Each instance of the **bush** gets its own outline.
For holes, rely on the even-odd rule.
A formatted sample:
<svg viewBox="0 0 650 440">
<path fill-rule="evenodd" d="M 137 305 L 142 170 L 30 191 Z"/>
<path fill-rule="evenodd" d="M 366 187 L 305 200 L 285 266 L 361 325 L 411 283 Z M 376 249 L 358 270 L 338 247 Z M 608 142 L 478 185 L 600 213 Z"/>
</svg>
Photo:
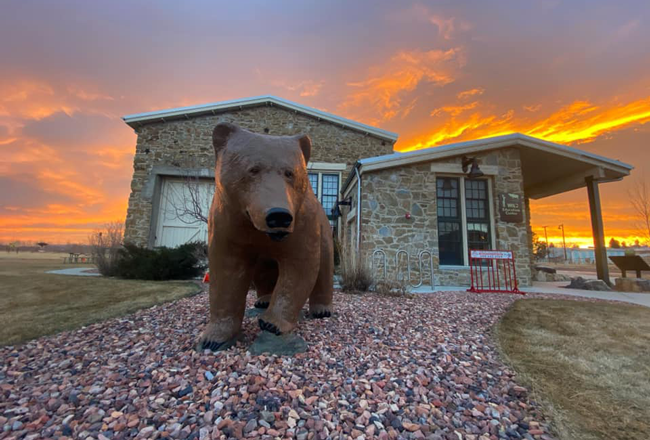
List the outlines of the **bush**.
<svg viewBox="0 0 650 440">
<path fill-rule="evenodd" d="M 363 261 L 361 257 L 355 258 L 350 251 L 347 246 L 340 246 L 340 252 L 341 290 L 353 293 L 361 293 L 369 291 L 371 287 L 374 283 L 374 279 L 370 269 Z"/>
<path fill-rule="evenodd" d="M 123 235 L 123 224 L 120 222 L 113 222 L 105 225 L 103 230 L 97 231 L 90 235 L 88 239 L 90 247 L 90 252 L 93 260 L 101 275 L 106 276 L 115 276 L 116 274 L 119 256 L 119 251 L 122 247 Z"/>
<path fill-rule="evenodd" d="M 157 281 L 177 279 L 189 279 L 194 278 L 201 274 L 203 270 L 200 266 L 197 254 L 197 243 L 188 243 L 175 248 L 163 247 L 151 249 L 130 244 L 125 244 L 119 252 L 116 275 L 121 278 L 132 279 L 153 280 Z"/>
</svg>

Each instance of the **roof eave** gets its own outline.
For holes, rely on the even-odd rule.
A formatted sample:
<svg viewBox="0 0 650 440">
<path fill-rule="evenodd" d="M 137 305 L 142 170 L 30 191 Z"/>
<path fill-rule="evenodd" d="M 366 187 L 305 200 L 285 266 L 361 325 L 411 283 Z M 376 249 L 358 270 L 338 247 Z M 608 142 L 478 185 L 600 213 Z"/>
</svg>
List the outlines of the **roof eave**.
<svg viewBox="0 0 650 440">
<path fill-rule="evenodd" d="M 196 117 L 209 114 L 215 114 L 235 108 L 240 108 L 263 105 L 276 105 L 297 112 L 347 128 L 394 143 L 398 139 L 398 134 L 364 124 L 323 111 L 315 109 L 270 95 L 262 96 L 187 107 L 128 115 L 122 118 L 126 124 L 135 129 L 144 124 L 158 122 L 165 122 L 170 119 Z"/>
</svg>

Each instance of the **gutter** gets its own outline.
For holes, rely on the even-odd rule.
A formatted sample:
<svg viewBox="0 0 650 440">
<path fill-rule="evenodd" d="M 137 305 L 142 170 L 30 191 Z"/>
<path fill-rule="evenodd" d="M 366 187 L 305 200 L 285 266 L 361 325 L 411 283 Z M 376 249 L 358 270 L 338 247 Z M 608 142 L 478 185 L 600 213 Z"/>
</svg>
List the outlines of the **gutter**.
<svg viewBox="0 0 650 440">
<path fill-rule="evenodd" d="M 361 235 L 360 237 L 361 214 L 361 177 L 358 169 L 357 162 L 354 167 L 354 169 L 357 179 L 357 213 L 356 217 L 357 225 L 356 224 L 357 233 L 356 248 L 357 256 L 359 256 L 360 244 Z"/>
</svg>

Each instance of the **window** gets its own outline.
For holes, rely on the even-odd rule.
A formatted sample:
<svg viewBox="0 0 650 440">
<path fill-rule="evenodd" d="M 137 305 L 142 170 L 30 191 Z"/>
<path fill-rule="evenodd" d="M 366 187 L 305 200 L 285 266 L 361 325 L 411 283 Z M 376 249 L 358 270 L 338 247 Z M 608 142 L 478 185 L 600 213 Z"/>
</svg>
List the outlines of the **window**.
<svg viewBox="0 0 650 440">
<path fill-rule="evenodd" d="M 308 173 L 309 180 L 313 190 L 317 198 L 319 198 L 318 186 L 319 174 L 317 173 Z"/>
<path fill-rule="evenodd" d="M 437 187 L 437 205 L 438 227 L 439 255 L 441 265 L 463 265 L 463 245 L 461 229 L 462 223 L 460 208 L 460 191 L 458 178 L 438 178 L 436 183 Z"/>
<path fill-rule="evenodd" d="M 487 181 L 483 180 L 465 180 L 465 195 L 467 226 L 467 235 L 468 249 L 490 249 L 490 222 L 488 204 L 487 185 Z"/>
<path fill-rule="evenodd" d="M 333 227 L 335 226 L 335 220 L 332 214 L 332 209 L 335 205 L 338 198 L 339 186 L 339 174 L 322 174 L 322 188 L 321 203 Z"/>
<path fill-rule="evenodd" d="M 455 177 L 438 177 L 436 181 L 439 253 L 440 265 L 461 265 L 466 264 L 468 249 L 491 249 L 492 245 L 489 188 L 489 182 L 485 180 L 472 180 Z"/>
<path fill-rule="evenodd" d="M 311 169 L 308 173 L 309 180 L 312 188 L 317 198 L 321 203 L 333 229 L 337 226 L 337 221 L 332 214 L 332 209 L 335 205 L 339 197 L 339 193 L 340 173 L 332 171 L 324 171 L 331 169 L 340 169 L 345 170 L 345 164 L 319 164 L 325 168 L 322 172 Z"/>
</svg>

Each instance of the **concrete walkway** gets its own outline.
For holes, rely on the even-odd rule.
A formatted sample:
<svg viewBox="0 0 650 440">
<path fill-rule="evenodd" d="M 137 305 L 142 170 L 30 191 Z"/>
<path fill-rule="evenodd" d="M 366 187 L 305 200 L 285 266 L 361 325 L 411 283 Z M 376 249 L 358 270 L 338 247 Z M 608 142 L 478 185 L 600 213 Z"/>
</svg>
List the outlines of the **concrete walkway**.
<svg viewBox="0 0 650 440">
<path fill-rule="evenodd" d="M 609 292 L 603 292 L 563 288 L 569 282 L 535 282 L 532 287 L 520 288 L 524 293 L 538 293 L 577 296 L 582 297 L 618 301 L 630 303 L 650 307 L 650 293 L 632 293 L 611 291 Z M 420 286 L 422 287 L 412 289 L 411 293 L 419 293 L 428 294 L 445 291 L 466 291 L 468 287 L 452 286 L 436 286 L 436 290 L 433 292 L 429 286 Z"/>
<path fill-rule="evenodd" d="M 70 268 L 58 270 L 49 271 L 46 273 L 63 275 L 84 276 L 100 276 L 99 272 L 91 272 L 95 269 L 88 267 L 78 267 L 74 268 Z"/>
</svg>

